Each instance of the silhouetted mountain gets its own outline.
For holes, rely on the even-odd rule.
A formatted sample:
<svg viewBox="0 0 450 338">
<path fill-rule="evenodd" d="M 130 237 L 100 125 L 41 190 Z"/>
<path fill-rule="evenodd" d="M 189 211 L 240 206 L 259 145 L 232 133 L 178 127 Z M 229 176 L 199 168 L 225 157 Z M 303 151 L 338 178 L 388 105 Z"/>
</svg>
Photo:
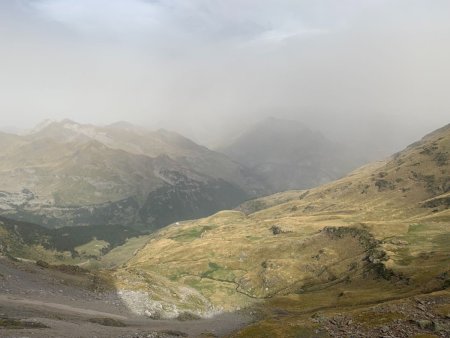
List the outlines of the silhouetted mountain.
<svg viewBox="0 0 450 338">
<path fill-rule="evenodd" d="M 270 118 L 261 122 L 245 132 L 233 142 L 220 150 L 228 156 L 251 169 L 255 174 L 263 178 L 273 192 L 295 189 L 309 188 L 332 180 L 340 177 L 364 162 L 362 158 L 343 146 L 332 142 L 320 133 L 309 129 L 299 122 Z"/>
</svg>

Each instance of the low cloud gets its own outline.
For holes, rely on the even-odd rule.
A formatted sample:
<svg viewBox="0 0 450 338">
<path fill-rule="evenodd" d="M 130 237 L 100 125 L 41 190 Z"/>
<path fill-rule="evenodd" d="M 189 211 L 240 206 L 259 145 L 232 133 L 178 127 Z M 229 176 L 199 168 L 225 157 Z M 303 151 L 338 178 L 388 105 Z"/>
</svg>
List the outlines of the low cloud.
<svg viewBox="0 0 450 338">
<path fill-rule="evenodd" d="M 152 127 L 164 127 L 180 131 L 203 143 L 214 144 L 241 128 L 267 116 L 275 116 L 297 119 L 336 138 L 348 141 L 382 142 L 386 149 L 395 149 L 448 122 L 450 106 L 447 90 L 450 86 L 449 46 L 450 24 L 447 19 L 450 5 L 447 1 L 313 1 L 232 1 L 57 0 L 26 0 L 18 2 L 3 2 L 0 6 L 0 52 L 2 56 L 0 86 L 0 125 L 15 125 L 29 127 L 46 118 L 70 118 L 81 122 L 102 123 L 124 120 Z"/>
</svg>

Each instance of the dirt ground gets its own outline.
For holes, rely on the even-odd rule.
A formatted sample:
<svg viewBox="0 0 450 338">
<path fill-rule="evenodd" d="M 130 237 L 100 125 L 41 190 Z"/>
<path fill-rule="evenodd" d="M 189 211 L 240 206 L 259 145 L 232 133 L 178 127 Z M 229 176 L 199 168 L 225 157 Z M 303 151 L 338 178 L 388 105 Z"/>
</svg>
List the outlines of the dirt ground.
<svg viewBox="0 0 450 338">
<path fill-rule="evenodd" d="M 77 279 L 62 273 L 39 267 L 32 263 L 13 262 L 3 256 L 0 260 L 0 337 L 99 337 L 111 337 L 136 338 L 147 337 L 151 338 L 180 337 L 220 337 L 231 333 L 251 322 L 252 318 L 246 313 L 225 313 L 208 319 L 188 320 L 155 320 L 133 314 L 122 302 L 116 293 L 112 290 L 99 292 L 87 289 L 85 285 L 76 285 Z M 48 326 L 43 328 L 37 326 Z"/>
</svg>

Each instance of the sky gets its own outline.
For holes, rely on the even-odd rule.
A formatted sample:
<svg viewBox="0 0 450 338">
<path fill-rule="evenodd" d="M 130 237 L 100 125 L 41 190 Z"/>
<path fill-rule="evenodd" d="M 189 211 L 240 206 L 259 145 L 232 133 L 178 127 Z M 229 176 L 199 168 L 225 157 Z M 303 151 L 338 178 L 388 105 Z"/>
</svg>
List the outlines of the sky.
<svg viewBox="0 0 450 338">
<path fill-rule="evenodd" d="M 162 127 L 178 131 L 201 143 L 213 146 L 225 142 L 245 128 L 268 116 L 295 119 L 340 141 L 377 145 L 388 151 L 399 149 L 430 131 L 450 122 L 450 1 L 444 0 L 309 0 L 0 0 L 0 126 L 30 128 L 45 119 L 71 119 L 82 123 L 105 124 L 123 120 L 151 128 Z"/>
</svg>

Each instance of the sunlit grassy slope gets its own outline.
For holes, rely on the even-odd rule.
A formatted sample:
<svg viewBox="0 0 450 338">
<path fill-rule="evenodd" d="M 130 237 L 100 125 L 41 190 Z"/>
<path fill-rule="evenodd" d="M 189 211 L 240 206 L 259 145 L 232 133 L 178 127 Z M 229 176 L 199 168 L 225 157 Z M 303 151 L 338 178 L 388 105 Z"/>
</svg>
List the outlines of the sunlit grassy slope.
<svg viewBox="0 0 450 338">
<path fill-rule="evenodd" d="M 290 191 L 245 203 L 239 210 L 220 212 L 210 217 L 171 225 L 152 235 L 150 241 L 125 266 L 116 272 L 120 279 L 119 287 L 146 290 L 154 297 L 161 297 L 160 287 L 165 284 L 168 288 L 185 287 L 197 290 L 218 310 L 231 310 L 262 303 L 291 311 L 346 305 L 351 306 L 440 289 L 450 282 L 450 217 L 449 202 L 450 180 L 449 162 L 450 142 L 450 124 L 384 161 L 370 164 L 355 171 L 343 179 L 306 191 Z M 176 302 L 176 296 L 165 295 L 164 300 Z"/>
</svg>

